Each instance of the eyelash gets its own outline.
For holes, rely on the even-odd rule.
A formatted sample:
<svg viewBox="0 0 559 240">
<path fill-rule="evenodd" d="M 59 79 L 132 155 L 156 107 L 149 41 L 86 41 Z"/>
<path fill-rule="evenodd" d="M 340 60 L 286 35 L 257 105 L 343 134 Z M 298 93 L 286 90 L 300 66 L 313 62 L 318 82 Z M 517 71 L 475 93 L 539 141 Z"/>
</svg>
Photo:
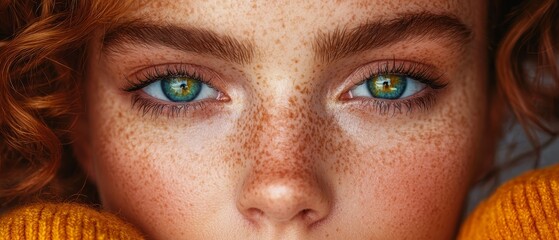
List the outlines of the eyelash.
<svg viewBox="0 0 559 240">
<path fill-rule="evenodd" d="M 137 93 L 141 90 L 152 83 L 168 78 L 179 77 L 188 77 L 194 79 L 215 89 L 221 93 L 213 84 L 213 78 L 196 70 L 181 64 L 173 64 L 175 65 L 158 66 L 154 66 L 135 75 L 133 79 L 126 79 L 129 83 L 127 87 L 123 88 L 124 91 L 133 93 L 131 103 L 133 108 L 136 108 L 144 116 L 149 114 L 153 117 L 164 115 L 168 117 L 177 117 L 183 115 L 192 110 L 203 110 L 212 100 L 206 100 L 183 103 L 162 103 L 149 97 L 144 97 L 145 93 Z"/>
<path fill-rule="evenodd" d="M 377 61 L 373 66 L 369 65 L 365 67 L 367 69 L 359 73 L 356 78 L 360 81 L 352 83 L 352 88 L 347 92 L 374 77 L 384 75 L 399 75 L 408 77 L 419 82 L 427 85 L 427 88 L 407 98 L 402 99 L 390 100 L 366 97 L 358 97 L 348 100 L 359 103 L 361 109 L 365 108 L 372 109 L 383 116 L 391 113 L 393 115 L 405 113 L 409 114 L 418 109 L 421 111 L 428 111 L 436 102 L 437 96 L 437 92 L 445 88 L 449 83 L 444 81 L 441 74 L 436 73 L 433 66 L 431 66 L 415 62 L 392 60 L 387 60 Z M 340 98 L 347 101 L 344 96 Z"/>
<path fill-rule="evenodd" d="M 352 79 L 359 79 L 359 82 L 352 82 L 352 89 L 373 77 L 392 74 L 406 76 L 427 85 L 427 89 L 421 91 L 413 96 L 404 99 L 390 100 L 385 100 L 377 98 L 363 97 L 349 98 L 350 102 L 358 102 L 362 109 L 372 109 L 382 115 L 389 114 L 392 110 L 392 115 L 401 114 L 403 110 L 407 109 L 406 113 L 411 113 L 415 110 L 427 111 L 435 104 L 437 97 L 437 91 L 445 88 L 449 84 L 442 80 L 442 74 L 437 74 L 433 71 L 434 67 L 415 62 L 393 60 L 376 61 L 376 64 L 362 67 L 366 69 Z M 122 90 L 132 93 L 132 107 L 137 109 L 144 116 L 150 114 L 155 117 L 156 116 L 166 115 L 169 117 L 176 117 L 184 114 L 192 110 L 203 110 L 212 100 L 206 100 L 183 103 L 163 103 L 154 100 L 149 97 L 145 97 L 143 93 L 138 93 L 138 91 L 155 82 L 163 79 L 175 77 L 189 77 L 197 80 L 217 90 L 212 84 L 213 78 L 196 70 L 181 64 L 172 64 L 174 65 L 154 66 L 135 75 L 134 80 L 128 79 L 129 85 Z M 347 100 L 342 95 L 341 100 Z M 422 96 L 414 96 L 419 94 Z"/>
</svg>

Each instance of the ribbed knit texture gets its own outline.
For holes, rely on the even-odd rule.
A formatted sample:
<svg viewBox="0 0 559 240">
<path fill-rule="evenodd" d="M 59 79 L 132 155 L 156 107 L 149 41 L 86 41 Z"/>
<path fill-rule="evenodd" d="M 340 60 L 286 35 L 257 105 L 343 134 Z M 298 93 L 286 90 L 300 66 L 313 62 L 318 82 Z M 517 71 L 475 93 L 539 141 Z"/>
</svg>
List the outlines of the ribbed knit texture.
<svg viewBox="0 0 559 240">
<path fill-rule="evenodd" d="M 487 200 L 479 205 L 462 227 L 459 237 L 462 240 L 487 240 L 510 239 L 559 239 L 559 166 L 554 166 L 549 168 L 533 171 L 512 180 L 502 186 Z"/>
<path fill-rule="evenodd" d="M 35 204 L 16 209 L 0 216 L 0 239 L 18 240 L 21 239 L 37 239 L 41 240 L 46 239 L 121 239 L 143 239 L 142 235 L 130 225 L 110 213 L 100 212 L 94 209 L 78 204 L 60 204 L 44 203 L 42 204 Z"/>
</svg>

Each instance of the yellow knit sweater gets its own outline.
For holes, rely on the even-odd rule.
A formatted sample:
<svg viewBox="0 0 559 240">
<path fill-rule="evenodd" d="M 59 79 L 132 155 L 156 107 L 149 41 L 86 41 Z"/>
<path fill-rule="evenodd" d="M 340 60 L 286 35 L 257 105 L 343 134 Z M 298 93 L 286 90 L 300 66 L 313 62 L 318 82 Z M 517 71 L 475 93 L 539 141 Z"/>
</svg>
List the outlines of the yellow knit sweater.
<svg viewBox="0 0 559 240">
<path fill-rule="evenodd" d="M 502 186 L 487 200 L 479 205 L 463 225 L 458 239 L 470 240 L 505 239 L 559 239 L 559 166 L 553 166 L 554 167 L 529 172 L 508 182 Z"/>
<path fill-rule="evenodd" d="M 464 240 L 535 239 L 559 239 L 559 165 L 551 168 L 533 171 L 517 178 L 503 185 L 488 199 L 478 206 L 463 225 L 457 239 Z M 127 239 L 143 239 L 142 235 L 131 226 L 110 213 L 105 213 L 77 204 L 36 204 L 13 210 L 0 217 L 0 239 Z"/>
<path fill-rule="evenodd" d="M 39 239 L 37 240 L 51 239 L 55 240 L 62 239 L 87 239 L 85 240 L 104 239 L 144 239 L 139 231 L 112 214 L 98 211 L 82 205 L 65 203 L 61 204 L 44 203 L 31 205 L 11 211 L 0 217 L 0 240 Z"/>
</svg>

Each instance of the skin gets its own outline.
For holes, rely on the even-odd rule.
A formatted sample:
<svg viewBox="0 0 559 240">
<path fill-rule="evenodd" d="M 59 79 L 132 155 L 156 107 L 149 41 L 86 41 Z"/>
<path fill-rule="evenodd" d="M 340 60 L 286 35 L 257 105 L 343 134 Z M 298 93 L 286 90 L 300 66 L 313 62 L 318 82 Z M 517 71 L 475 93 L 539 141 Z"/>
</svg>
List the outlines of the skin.
<svg viewBox="0 0 559 240">
<path fill-rule="evenodd" d="M 485 7 L 483 1 L 408 0 L 404 1 L 372 0 L 316 3 L 257 1 L 244 5 L 234 1 L 151 1 L 135 5 L 128 18 L 198 27 L 253 43 L 256 55 L 249 63 L 235 63 L 212 55 L 181 51 L 160 45 L 129 44 L 118 52 L 103 51 L 100 38 L 91 44 L 85 91 L 87 112 L 81 120 L 82 132 L 76 143 L 79 161 L 98 188 L 104 208 L 119 214 L 154 239 L 451 239 L 455 236 L 464 198 L 476 176 L 488 123 L 485 26 Z M 460 47 L 445 39 L 413 38 L 376 49 L 359 52 L 331 62 L 325 62 L 315 57 L 312 43 L 317 33 L 333 31 L 337 26 L 351 28 L 368 21 L 393 18 L 405 12 L 452 13 L 473 30 L 470 43 Z M 343 97 L 359 80 L 354 74 L 356 70 L 382 59 L 395 59 L 428 64 L 449 85 L 434 93 L 436 101 L 427 109 L 417 108 L 410 112 L 383 114 L 373 107 L 371 99 L 348 99 Z M 203 107 L 188 110 L 177 116 L 144 114 L 131 104 L 132 92 L 123 91 L 136 72 L 154 65 L 168 65 L 172 63 L 191 64 L 208 71 L 216 80 L 211 84 L 225 96 L 217 100 L 205 100 Z"/>
</svg>

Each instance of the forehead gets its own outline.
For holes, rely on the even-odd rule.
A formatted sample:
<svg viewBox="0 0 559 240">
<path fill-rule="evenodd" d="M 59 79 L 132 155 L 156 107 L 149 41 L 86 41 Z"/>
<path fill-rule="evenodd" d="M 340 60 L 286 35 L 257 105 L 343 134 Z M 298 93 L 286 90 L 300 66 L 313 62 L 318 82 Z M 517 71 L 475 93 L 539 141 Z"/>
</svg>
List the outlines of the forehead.
<svg viewBox="0 0 559 240">
<path fill-rule="evenodd" d="M 302 33 L 296 37 L 303 40 L 308 35 L 321 31 L 326 31 L 341 27 L 350 27 L 368 21 L 396 18 L 400 14 L 427 12 L 454 15 L 469 25 L 474 25 L 476 19 L 475 12 L 484 13 L 479 8 L 484 7 L 482 1 L 438 0 L 382 0 L 336 1 L 256 1 L 217 0 L 201 1 L 191 0 L 161 0 L 157 1 L 143 0 L 136 3 L 136 10 L 131 13 L 132 17 L 146 20 L 193 25 L 239 36 L 255 39 L 260 35 L 287 33 L 291 35 L 295 33 Z"/>
</svg>

